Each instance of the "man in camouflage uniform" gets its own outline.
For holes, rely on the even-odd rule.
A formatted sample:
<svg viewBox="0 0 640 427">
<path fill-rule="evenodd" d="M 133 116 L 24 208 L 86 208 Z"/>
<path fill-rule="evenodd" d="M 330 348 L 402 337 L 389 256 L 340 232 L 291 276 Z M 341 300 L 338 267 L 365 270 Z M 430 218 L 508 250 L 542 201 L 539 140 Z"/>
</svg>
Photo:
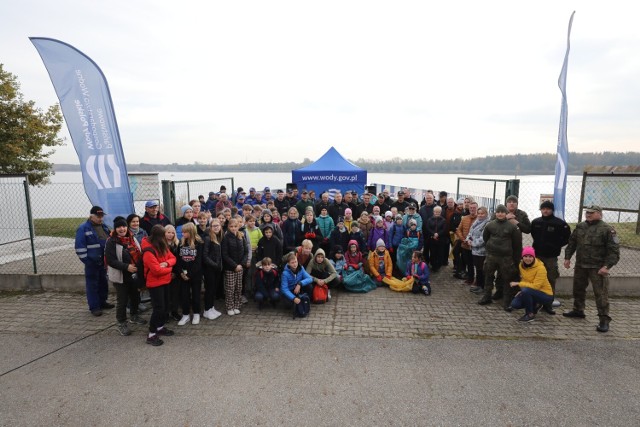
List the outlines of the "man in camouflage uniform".
<svg viewBox="0 0 640 427">
<path fill-rule="evenodd" d="M 531 223 L 526 212 L 522 210 L 518 209 L 518 197 L 514 195 L 511 195 L 506 198 L 506 207 L 507 211 L 506 220 L 517 227 L 520 233 L 520 241 L 522 241 L 522 233 L 529 234 L 531 233 Z M 503 280 L 499 270 L 496 279 L 496 292 L 493 297 L 494 300 L 503 299 L 503 308 L 507 309 L 510 307 L 511 299 L 509 298 L 503 298 L 503 289 L 508 290 L 511 294 L 512 289 L 509 285 L 509 281 Z M 518 261 L 516 261 L 516 265 L 518 264 L 522 248 L 522 244 L 517 251 Z M 496 219 L 495 212 L 491 219 Z"/>
<path fill-rule="evenodd" d="M 522 247 L 522 237 L 519 228 L 507 219 L 507 208 L 503 205 L 497 205 L 495 212 L 496 219 L 489 222 L 484 229 L 483 236 L 487 253 L 484 265 L 485 283 L 484 294 L 477 304 L 484 305 L 491 303 L 494 278 L 496 271 L 503 280 L 501 284 L 503 289 L 497 288 L 496 293 L 501 292 L 506 300 L 505 309 L 509 307 L 513 291 L 509 284 L 516 276 L 516 266 L 520 259 Z M 495 286 L 498 287 L 498 281 Z"/>
<path fill-rule="evenodd" d="M 574 269 L 573 290 L 574 301 L 573 310 L 562 314 L 566 317 L 579 318 L 585 318 L 584 310 L 585 306 L 586 290 L 590 281 L 593 287 L 599 319 L 599 324 L 596 329 L 600 332 L 608 332 L 610 323 L 608 295 L 609 281 L 609 271 L 619 260 L 619 240 L 614 228 L 602 221 L 602 209 L 598 206 L 594 205 L 586 208 L 586 221 L 579 223 L 571 235 L 565 251 L 564 268 L 570 268 L 572 255 L 576 252 L 576 261 Z"/>
</svg>

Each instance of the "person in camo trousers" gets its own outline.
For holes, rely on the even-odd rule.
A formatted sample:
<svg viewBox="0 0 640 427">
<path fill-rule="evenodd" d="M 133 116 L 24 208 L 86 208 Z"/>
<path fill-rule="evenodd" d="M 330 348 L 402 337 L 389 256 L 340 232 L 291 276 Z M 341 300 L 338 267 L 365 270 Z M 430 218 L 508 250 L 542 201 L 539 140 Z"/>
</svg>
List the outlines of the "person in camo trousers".
<svg viewBox="0 0 640 427">
<path fill-rule="evenodd" d="M 564 268 L 571 268 L 571 257 L 576 253 L 576 261 L 574 269 L 573 288 L 574 303 L 573 310 L 563 313 L 563 316 L 573 318 L 585 318 L 584 310 L 585 306 L 586 290 L 590 281 L 593 287 L 599 319 L 599 323 L 596 329 L 600 332 L 608 332 L 610 324 L 608 295 L 609 281 L 609 271 L 619 260 L 619 239 L 615 229 L 602 220 L 602 210 L 599 206 L 593 205 L 586 208 L 586 221 L 580 222 L 571 235 L 565 251 Z"/>
<path fill-rule="evenodd" d="M 501 275 L 503 282 L 503 289 L 497 289 L 496 292 L 502 291 L 505 301 L 508 301 L 504 307 L 506 311 L 510 311 L 510 303 L 515 292 L 511 290 L 509 283 L 515 279 L 516 273 L 516 267 L 520 260 L 520 256 L 522 248 L 522 239 L 520 231 L 517 226 L 510 222 L 507 218 L 507 208 L 503 205 L 497 205 L 495 212 L 496 219 L 489 222 L 486 226 L 483 232 L 483 238 L 485 245 L 487 254 L 484 266 L 485 281 L 484 294 L 477 304 L 484 305 L 492 303 L 492 292 L 494 285 L 494 276 L 496 272 Z"/>
<path fill-rule="evenodd" d="M 571 234 L 571 230 L 568 224 L 562 219 L 554 216 L 554 204 L 550 201 L 545 201 L 540 205 L 541 217 L 534 219 L 531 224 L 531 233 L 533 240 L 532 246 L 535 250 L 536 256 L 544 265 L 546 270 L 548 279 L 555 296 L 555 287 L 556 281 L 559 276 L 558 263 L 558 256 L 560 255 L 562 247 L 567 244 Z M 542 309 L 549 314 L 555 314 L 551 304 L 545 304 Z"/>
</svg>

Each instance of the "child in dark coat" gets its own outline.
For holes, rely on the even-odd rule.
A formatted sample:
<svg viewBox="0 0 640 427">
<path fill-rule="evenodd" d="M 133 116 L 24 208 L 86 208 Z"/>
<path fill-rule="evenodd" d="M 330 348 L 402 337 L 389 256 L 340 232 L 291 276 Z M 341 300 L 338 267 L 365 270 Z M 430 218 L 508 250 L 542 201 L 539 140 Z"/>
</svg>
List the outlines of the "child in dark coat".
<svg viewBox="0 0 640 427">
<path fill-rule="evenodd" d="M 279 279 L 276 268 L 269 257 L 264 257 L 261 262 L 255 273 L 255 284 L 256 290 L 255 295 L 255 299 L 258 304 L 258 308 L 262 309 L 265 301 L 269 300 L 274 308 L 276 307 L 280 299 L 280 286 Z"/>
</svg>

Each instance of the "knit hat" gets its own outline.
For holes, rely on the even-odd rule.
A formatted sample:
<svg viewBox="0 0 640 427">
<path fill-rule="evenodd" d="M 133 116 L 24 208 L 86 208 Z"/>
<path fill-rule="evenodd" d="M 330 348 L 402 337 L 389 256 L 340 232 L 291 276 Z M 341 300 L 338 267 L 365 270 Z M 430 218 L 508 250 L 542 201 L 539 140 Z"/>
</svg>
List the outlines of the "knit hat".
<svg viewBox="0 0 640 427">
<path fill-rule="evenodd" d="M 398 220 L 403 220 L 403 219 L 402 215 L 398 214 L 398 216 L 397 214 L 395 218 L 396 222 Z"/>
<path fill-rule="evenodd" d="M 116 216 L 118 217 L 114 218 L 114 229 L 115 229 L 122 226 L 126 227 L 128 226 L 127 222 L 125 218 L 121 216 Z"/>
<path fill-rule="evenodd" d="M 495 208 L 495 212 L 497 213 L 499 212 L 506 213 L 508 212 L 506 206 L 501 204 L 500 204 Z"/>
<path fill-rule="evenodd" d="M 393 213 L 390 211 L 386 211 L 384 216 L 386 217 L 384 218 L 389 217 L 393 217 Z"/>
<path fill-rule="evenodd" d="M 344 223 L 344 218 L 343 216 L 339 216 L 337 220 L 337 223 Z"/>
<path fill-rule="evenodd" d="M 546 208 L 550 208 L 551 210 L 555 210 L 555 208 L 553 202 L 547 200 L 547 201 L 542 202 L 540 206 L 540 209 Z"/>
<path fill-rule="evenodd" d="M 376 248 L 380 247 L 383 246 L 381 247 L 386 247 L 386 245 L 383 239 L 381 239 L 381 238 L 377 240 L 376 244 Z"/>
<path fill-rule="evenodd" d="M 192 207 L 188 205 L 185 205 L 181 207 L 182 216 L 184 216 L 184 215 L 187 211 L 191 210 L 193 211 Z"/>
<path fill-rule="evenodd" d="M 380 216 L 374 216 L 374 222 L 376 223 L 380 221 L 381 222 L 383 222 L 384 221 L 382 217 Z"/>
<path fill-rule="evenodd" d="M 535 258 L 535 251 L 533 247 L 529 246 L 525 247 L 524 247 L 522 251 L 522 256 L 523 258 L 526 254 Z"/>
<path fill-rule="evenodd" d="M 412 219 L 410 220 L 409 220 L 408 224 L 409 226 L 416 225 L 417 227 L 417 221 L 413 219 Z"/>
<path fill-rule="evenodd" d="M 518 203 L 518 197 L 514 195 L 511 195 L 507 197 L 506 202 L 513 202 Z"/>
</svg>

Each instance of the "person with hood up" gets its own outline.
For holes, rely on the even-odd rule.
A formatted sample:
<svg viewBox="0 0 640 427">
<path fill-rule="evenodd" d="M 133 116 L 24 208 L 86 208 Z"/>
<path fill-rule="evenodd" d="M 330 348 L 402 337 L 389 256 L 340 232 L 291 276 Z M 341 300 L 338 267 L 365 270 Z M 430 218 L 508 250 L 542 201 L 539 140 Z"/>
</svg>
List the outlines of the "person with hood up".
<svg viewBox="0 0 640 427">
<path fill-rule="evenodd" d="M 366 274 L 363 269 L 365 258 L 361 252 L 360 253 L 358 242 L 355 240 L 350 240 L 348 244 L 348 249 L 345 255 L 345 269 L 343 273 L 343 285 L 347 291 L 363 293 L 369 292 L 377 287 L 376 283 Z"/>
<path fill-rule="evenodd" d="M 369 251 L 375 251 L 379 240 L 382 239 L 385 244 L 386 249 L 390 247 L 389 242 L 389 235 L 387 230 L 384 226 L 384 221 L 381 216 L 375 216 L 374 219 L 375 227 L 370 231 L 367 244 Z"/>
<path fill-rule="evenodd" d="M 333 287 L 337 285 L 337 280 L 338 275 L 334 267 L 328 259 L 326 258 L 324 250 L 320 248 L 315 253 L 314 257 L 312 258 L 307 266 L 306 270 L 313 279 L 314 285 Z M 327 300 L 331 300 L 331 295 L 329 291 Z"/>
</svg>

